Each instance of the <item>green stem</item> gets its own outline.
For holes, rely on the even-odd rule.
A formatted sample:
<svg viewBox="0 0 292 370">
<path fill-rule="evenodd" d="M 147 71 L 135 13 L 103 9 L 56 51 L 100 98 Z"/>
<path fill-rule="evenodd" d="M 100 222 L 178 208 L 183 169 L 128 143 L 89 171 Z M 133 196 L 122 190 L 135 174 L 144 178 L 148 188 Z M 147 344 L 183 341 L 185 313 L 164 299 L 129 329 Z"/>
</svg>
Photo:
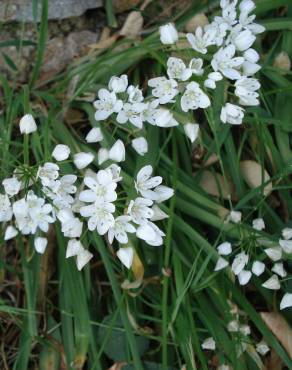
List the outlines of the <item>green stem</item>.
<svg viewBox="0 0 292 370">
<path fill-rule="evenodd" d="M 163 370 L 167 370 L 168 366 L 168 350 L 167 346 L 168 326 L 168 297 L 169 277 L 165 275 L 163 277 L 162 306 L 162 366 Z M 169 215 L 169 219 L 165 243 L 164 264 L 164 270 L 166 271 L 168 268 L 170 257 L 170 249 L 172 237 L 173 221 L 174 210 L 176 197 L 174 195 L 171 200 Z M 176 145 L 175 136 L 172 137 L 173 157 L 173 175 L 174 173 L 173 182 L 173 187 L 176 191 L 177 175 L 177 149 Z"/>
<path fill-rule="evenodd" d="M 117 279 L 116 278 L 111 262 L 109 258 L 108 253 L 102 240 L 97 235 L 93 235 L 94 240 L 97 246 L 98 250 L 100 254 L 110 281 L 116 303 L 118 306 L 122 300 L 122 296 Z M 140 357 L 139 352 L 133 331 L 133 329 L 130 324 L 127 315 L 124 304 L 122 304 L 120 309 L 120 313 L 123 324 L 126 334 L 127 338 L 133 358 L 133 362 L 135 370 L 143 370 L 143 366 Z"/>
</svg>

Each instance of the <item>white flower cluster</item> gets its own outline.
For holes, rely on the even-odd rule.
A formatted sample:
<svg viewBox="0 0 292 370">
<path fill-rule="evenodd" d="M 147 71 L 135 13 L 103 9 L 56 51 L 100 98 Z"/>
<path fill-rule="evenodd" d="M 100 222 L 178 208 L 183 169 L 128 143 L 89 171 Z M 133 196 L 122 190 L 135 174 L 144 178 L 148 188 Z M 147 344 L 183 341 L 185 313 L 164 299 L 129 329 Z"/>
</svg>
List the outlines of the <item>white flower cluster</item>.
<svg viewBox="0 0 292 370">
<path fill-rule="evenodd" d="M 163 233 L 154 222 L 168 217 L 157 205 L 173 196 L 173 189 L 163 185 L 161 176 L 152 176 L 153 171 L 152 166 L 148 165 L 141 168 L 132 187 L 136 189 L 137 197 L 132 200 L 122 186 L 118 194 L 117 187 L 122 182 L 121 169 L 115 162 L 95 173 L 88 168 L 82 176 L 82 183 L 77 184 L 77 176 L 73 174 L 60 175 L 61 167 L 57 163 L 47 162 L 37 168 L 26 164 L 17 168 L 14 172 L 13 176 L 2 181 L 4 193 L 0 193 L 0 222 L 6 225 L 4 240 L 10 240 L 19 234 L 26 235 L 34 235 L 34 245 L 37 253 L 44 253 L 48 243 L 45 235 L 49 230 L 49 225 L 59 221 L 64 237 L 69 238 L 66 254 L 67 258 L 76 256 L 77 267 L 80 271 L 93 256 L 81 243 L 82 236 L 86 231 L 85 220 L 89 231 L 103 235 L 107 234 L 108 241 L 112 244 L 115 238 L 122 246 L 117 253 L 118 257 L 127 268 L 131 267 L 134 254 L 133 243 L 130 243 L 129 234 L 134 234 L 140 239 L 153 246 L 159 246 L 163 244 Z M 81 152 L 73 155 L 73 162 L 78 169 L 85 169 L 94 159 L 94 154 Z M 25 115 L 20 122 L 20 131 L 26 135 L 36 131 L 37 127 L 32 115 Z M 58 162 L 66 160 L 70 157 L 70 147 L 60 144 L 53 149 L 52 156 Z M 121 156 L 125 156 L 123 143 L 119 139 L 113 146 L 107 159 L 114 161 Z M 94 142 L 103 138 L 100 129 L 93 128 L 86 138 L 87 142 Z"/>
<path fill-rule="evenodd" d="M 149 86 L 154 88 L 151 94 L 157 98 L 160 104 L 171 103 L 180 95 L 180 107 L 183 112 L 209 107 L 212 103 L 205 89 L 215 89 L 217 82 L 225 78 L 229 80 L 229 85 L 235 89 L 230 92 L 238 98 L 238 104 L 245 106 L 254 106 L 259 104 L 259 95 L 257 91 L 260 87 L 259 81 L 252 77 L 261 67 L 256 63 L 260 60 L 258 53 L 251 48 L 256 39 L 256 35 L 265 31 L 264 27 L 254 22 L 255 16 L 250 13 L 255 9 L 255 3 L 251 0 L 242 0 L 238 6 L 237 0 L 220 0 L 222 12 L 221 16 L 216 16 L 212 22 L 202 27 L 197 27 L 194 32 L 185 35 L 195 54 L 212 56 L 211 61 L 204 64 L 203 59 L 196 57 L 188 61 L 188 67 L 182 59 L 170 57 L 167 62 L 167 77 L 158 77 L 149 81 Z M 222 122 L 237 125 L 242 123 L 245 109 L 233 102 L 228 102 L 222 107 L 220 118 Z M 162 43 L 168 45 L 176 43 L 179 39 L 179 35 L 173 24 L 168 24 L 160 28 L 160 39 Z"/>
<path fill-rule="evenodd" d="M 283 239 L 279 239 L 279 243 L 276 244 L 262 237 L 258 232 L 265 229 L 265 224 L 262 218 L 253 219 L 252 226 L 255 231 L 256 246 L 262 248 L 265 254 L 273 263 L 271 270 L 270 277 L 261 286 L 267 289 L 278 290 L 282 287 L 279 278 L 283 279 L 287 277 L 287 272 L 284 267 L 283 262 L 283 258 L 292 254 L 292 229 L 288 228 L 283 229 L 282 232 Z M 250 262 L 250 255 L 243 251 L 242 251 L 232 256 L 233 260 L 231 264 L 231 269 L 237 278 L 240 285 L 246 285 L 250 280 L 253 274 L 258 277 L 263 274 L 266 268 L 266 264 L 262 261 L 256 260 Z M 217 246 L 217 251 L 220 256 L 217 261 L 215 268 L 215 272 L 221 270 L 229 266 L 229 261 L 224 257 L 231 255 L 233 251 L 232 243 L 226 241 Z M 292 306 L 292 293 L 286 293 L 282 298 L 280 305 L 281 310 Z M 231 217 L 231 221 L 239 223 L 241 219 L 241 215 L 237 210 L 236 214 L 240 216 L 235 219 Z M 248 264 L 251 267 L 247 268 Z"/>
</svg>

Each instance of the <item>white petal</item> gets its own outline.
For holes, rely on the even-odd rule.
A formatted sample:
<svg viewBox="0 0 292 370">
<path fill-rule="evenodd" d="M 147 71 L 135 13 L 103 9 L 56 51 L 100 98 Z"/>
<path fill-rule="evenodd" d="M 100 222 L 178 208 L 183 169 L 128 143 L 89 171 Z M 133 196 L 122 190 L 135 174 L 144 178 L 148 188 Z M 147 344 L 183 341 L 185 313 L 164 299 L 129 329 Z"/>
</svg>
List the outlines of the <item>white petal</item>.
<svg viewBox="0 0 292 370">
<path fill-rule="evenodd" d="M 136 152 L 142 156 L 148 152 L 148 145 L 147 140 L 143 137 L 138 137 L 140 138 L 133 139 L 132 142 L 132 146 L 135 150 Z"/>
<path fill-rule="evenodd" d="M 280 260 L 282 257 L 282 249 L 279 247 L 272 247 L 264 250 L 264 251 L 268 256 L 271 260 L 276 261 Z"/>
<path fill-rule="evenodd" d="M 81 249 L 83 250 L 78 253 L 76 262 L 77 264 L 77 269 L 80 271 L 90 260 L 93 256 L 88 250 L 84 249 Z"/>
<path fill-rule="evenodd" d="M 37 126 L 35 121 L 32 115 L 31 114 L 27 114 L 23 116 L 20 121 L 20 132 L 23 134 L 29 134 L 37 130 Z"/>
<path fill-rule="evenodd" d="M 66 252 L 66 258 L 68 258 L 77 255 L 83 250 L 83 247 L 80 241 L 76 239 L 72 239 L 68 241 Z"/>
<path fill-rule="evenodd" d="M 280 239 L 279 242 L 280 245 L 282 249 L 285 253 L 290 254 L 292 253 L 292 240 L 284 240 Z"/>
<path fill-rule="evenodd" d="M 189 139 L 190 139 L 192 143 L 197 139 L 199 131 L 199 126 L 198 124 L 188 123 L 183 126 L 185 133 Z"/>
<path fill-rule="evenodd" d="M 68 159 L 68 158 L 70 154 L 70 149 L 67 145 L 59 144 L 57 144 L 52 153 L 52 156 L 58 161 L 62 161 Z"/>
<path fill-rule="evenodd" d="M 5 242 L 6 241 L 11 239 L 15 237 L 18 233 L 17 229 L 14 227 L 10 225 L 6 228 L 4 238 Z"/>
<path fill-rule="evenodd" d="M 267 354 L 269 351 L 270 350 L 266 343 L 263 341 L 259 342 L 256 346 L 256 350 L 259 354 L 263 356 Z"/>
<path fill-rule="evenodd" d="M 201 346 L 203 350 L 204 349 L 211 350 L 215 350 L 216 346 L 216 345 L 215 341 L 213 337 L 208 337 L 210 338 L 205 339 Z"/>
<path fill-rule="evenodd" d="M 274 274 L 274 275 L 261 285 L 267 289 L 276 290 L 280 289 L 280 283 L 277 275 Z"/>
<path fill-rule="evenodd" d="M 254 261 L 252 267 L 252 273 L 256 275 L 257 276 L 259 276 L 264 272 L 265 268 L 265 264 L 259 261 Z"/>
<path fill-rule="evenodd" d="M 90 153 L 81 152 L 74 155 L 74 162 L 75 166 L 79 169 L 83 169 L 89 165 L 94 159 L 94 155 L 91 153 Z"/>
<path fill-rule="evenodd" d="M 280 303 L 280 310 L 282 310 L 289 307 L 292 307 L 292 293 L 285 293 L 285 294 L 282 299 Z"/>
<path fill-rule="evenodd" d="M 105 148 L 100 148 L 98 152 L 98 164 L 100 165 L 104 162 L 109 159 L 109 151 Z"/>
<path fill-rule="evenodd" d="M 277 262 L 279 263 L 275 263 L 272 269 L 270 270 L 275 273 L 281 277 L 283 278 L 287 276 L 287 274 L 286 270 L 285 270 L 282 262 Z"/>
<path fill-rule="evenodd" d="M 151 216 L 151 221 L 157 221 L 162 220 L 169 217 L 169 216 L 158 207 L 159 206 L 155 204 L 152 208 L 153 212 L 154 212 L 152 218 Z"/>
<path fill-rule="evenodd" d="M 36 239 L 35 237 L 34 244 L 35 249 L 38 253 L 42 254 L 44 253 L 48 242 L 46 238 L 42 237 L 37 237 Z"/>
<path fill-rule="evenodd" d="M 228 266 L 229 262 L 228 264 L 228 261 L 221 257 L 220 256 L 216 264 L 214 271 L 218 271 L 223 269 Z"/>
<path fill-rule="evenodd" d="M 85 139 L 88 143 L 92 143 L 99 142 L 103 140 L 103 135 L 100 128 L 92 128 L 88 133 Z"/>
<path fill-rule="evenodd" d="M 117 252 L 117 256 L 124 266 L 129 269 L 132 265 L 133 260 L 134 252 L 133 248 L 129 247 L 124 247 L 126 248 L 120 248 Z"/>
<path fill-rule="evenodd" d="M 282 231 L 282 235 L 285 240 L 287 240 L 292 239 L 292 228 L 284 228 Z"/>
<path fill-rule="evenodd" d="M 219 254 L 222 255 L 228 255 L 232 252 L 232 248 L 231 243 L 227 242 L 223 242 L 225 243 L 220 244 L 217 248 Z"/>
<path fill-rule="evenodd" d="M 125 160 L 125 147 L 123 142 L 120 139 L 115 142 L 115 143 L 112 147 L 109 152 L 109 159 L 114 160 L 112 161 L 120 162 Z"/>
<path fill-rule="evenodd" d="M 242 270 L 238 275 L 239 284 L 242 285 L 246 285 L 249 281 L 252 275 L 252 273 L 251 272 L 246 270 Z"/>
</svg>

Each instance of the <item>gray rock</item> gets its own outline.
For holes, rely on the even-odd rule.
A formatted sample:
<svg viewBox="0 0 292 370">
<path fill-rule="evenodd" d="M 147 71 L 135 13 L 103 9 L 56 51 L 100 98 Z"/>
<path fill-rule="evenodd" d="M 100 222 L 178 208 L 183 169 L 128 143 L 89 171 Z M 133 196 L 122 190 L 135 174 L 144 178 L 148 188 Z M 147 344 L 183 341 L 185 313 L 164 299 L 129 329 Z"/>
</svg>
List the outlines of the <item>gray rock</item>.
<svg viewBox="0 0 292 370">
<path fill-rule="evenodd" d="M 49 19 L 62 19 L 82 15 L 86 10 L 90 9 L 94 9 L 102 6 L 102 0 L 48 0 L 49 6 Z M 0 0 L 0 22 L 18 21 L 31 22 L 33 21 L 33 13 L 32 8 L 33 0 Z M 37 20 L 40 21 L 41 7 L 41 0 L 38 0 L 38 15 Z"/>
</svg>

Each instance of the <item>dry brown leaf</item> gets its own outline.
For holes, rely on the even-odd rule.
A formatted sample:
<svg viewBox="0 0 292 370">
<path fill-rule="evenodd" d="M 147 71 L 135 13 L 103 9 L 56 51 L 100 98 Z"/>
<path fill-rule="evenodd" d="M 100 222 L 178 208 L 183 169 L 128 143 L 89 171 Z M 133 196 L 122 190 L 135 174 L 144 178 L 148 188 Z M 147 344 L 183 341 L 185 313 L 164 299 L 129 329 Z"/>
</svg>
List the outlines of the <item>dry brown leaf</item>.
<svg viewBox="0 0 292 370">
<path fill-rule="evenodd" d="M 276 352 L 272 349 L 270 354 L 267 358 L 265 362 L 265 370 L 282 370 L 283 368 L 283 363 L 281 359 Z"/>
<path fill-rule="evenodd" d="M 204 170 L 202 174 L 199 185 L 209 194 L 218 197 L 222 196 L 225 199 L 229 199 L 231 195 L 231 185 L 225 182 L 225 181 L 222 175 L 218 173 L 214 173 L 210 171 Z"/>
<path fill-rule="evenodd" d="M 260 186 L 265 182 L 269 180 L 270 180 L 270 176 L 266 170 L 261 168 L 263 167 L 258 163 L 252 160 L 246 160 L 240 162 L 240 169 L 243 177 L 246 182 L 251 188 L 255 188 Z M 272 190 L 272 183 L 270 182 L 265 186 L 263 191 L 264 195 L 268 195 Z"/>
<path fill-rule="evenodd" d="M 113 4 L 115 12 L 117 13 L 121 13 L 126 11 L 138 5 L 141 0 L 113 0 Z"/>
<path fill-rule="evenodd" d="M 285 319 L 279 313 L 273 312 L 261 312 L 260 314 L 263 320 L 267 326 L 281 343 L 291 358 L 292 358 L 292 332 L 291 328 Z"/>
<path fill-rule="evenodd" d="M 108 370 L 120 370 L 126 365 L 128 364 L 125 362 L 117 362 L 113 364 Z"/>
<path fill-rule="evenodd" d="M 91 51 L 104 49 L 108 48 L 114 44 L 117 39 L 119 35 L 117 34 L 113 34 L 113 35 L 105 39 L 99 41 L 98 43 L 89 45 L 89 48 Z"/>
<path fill-rule="evenodd" d="M 143 18 L 140 12 L 138 11 L 132 11 L 127 17 L 125 22 L 122 28 L 119 33 L 123 36 L 131 38 L 133 38 L 137 37 L 140 33 L 142 29 L 143 25 Z"/>
<path fill-rule="evenodd" d="M 201 26 L 202 27 L 203 27 L 209 23 L 208 19 L 204 13 L 199 13 L 189 19 L 185 25 L 185 29 L 187 33 L 188 32 L 194 33 L 197 27 Z"/>
</svg>

